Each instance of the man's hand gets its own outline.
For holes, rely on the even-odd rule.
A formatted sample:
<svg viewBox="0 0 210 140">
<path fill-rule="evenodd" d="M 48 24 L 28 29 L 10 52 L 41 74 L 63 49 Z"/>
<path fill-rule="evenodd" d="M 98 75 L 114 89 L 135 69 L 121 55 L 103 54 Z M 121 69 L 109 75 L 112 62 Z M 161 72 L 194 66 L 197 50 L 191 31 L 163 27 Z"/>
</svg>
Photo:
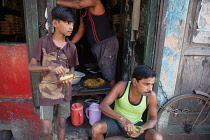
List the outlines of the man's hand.
<svg viewBox="0 0 210 140">
<path fill-rule="evenodd" d="M 145 129 L 141 128 L 140 133 L 133 134 L 130 132 L 126 133 L 131 137 L 134 138 L 139 137 L 139 134 L 140 136 L 143 132 L 144 134 L 144 130 Z M 132 130 L 132 132 L 133 132 L 133 131 Z"/>
<path fill-rule="evenodd" d="M 130 132 L 134 131 L 134 124 L 127 119 L 128 118 L 122 117 L 120 120 L 120 121 L 122 124 L 125 130 L 125 131 Z"/>
<path fill-rule="evenodd" d="M 142 132 L 143 134 L 145 129 L 142 127 L 141 128 L 140 133 L 134 134 L 131 133 L 134 132 L 135 128 L 134 124 L 127 119 L 128 118 L 122 117 L 120 120 L 125 130 L 126 132 L 127 130 L 127 133 L 130 137 L 135 138 L 142 134 Z"/>
</svg>

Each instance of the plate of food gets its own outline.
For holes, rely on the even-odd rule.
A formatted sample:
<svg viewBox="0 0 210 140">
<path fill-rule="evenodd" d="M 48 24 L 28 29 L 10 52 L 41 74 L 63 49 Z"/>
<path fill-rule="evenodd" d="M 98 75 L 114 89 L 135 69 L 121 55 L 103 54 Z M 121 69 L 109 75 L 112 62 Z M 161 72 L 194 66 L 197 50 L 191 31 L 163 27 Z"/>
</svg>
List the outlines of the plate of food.
<svg viewBox="0 0 210 140">
<path fill-rule="evenodd" d="M 141 130 L 141 126 L 139 126 L 135 125 L 134 127 L 134 131 L 127 133 L 131 136 L 132 136 L 140 134 Z"/>
<path fill-rule="evenodd" d="M 97 79 L 89 79 L 85 80 L 83 85 L 85 86 L 83 87 L 92 88 L 98 88 L 102 87 L 106 85 L 106 81 L 104 79 L 100 78 L 95 78 Z"/>
</svg>

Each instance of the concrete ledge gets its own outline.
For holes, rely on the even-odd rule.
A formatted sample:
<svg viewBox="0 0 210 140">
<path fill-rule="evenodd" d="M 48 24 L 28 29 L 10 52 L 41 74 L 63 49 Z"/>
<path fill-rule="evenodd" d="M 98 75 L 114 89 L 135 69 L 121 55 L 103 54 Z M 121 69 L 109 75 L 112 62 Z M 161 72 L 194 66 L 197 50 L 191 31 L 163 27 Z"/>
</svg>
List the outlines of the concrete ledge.
<svg viewBox="0 0 210 140">
<path fill-rule="evenodd" d="M 111 136 L 113 137 L 109 137 L 104 140 L 134 140 L 131 138 L 126 138 L 123 136 Z"/>
</svg>

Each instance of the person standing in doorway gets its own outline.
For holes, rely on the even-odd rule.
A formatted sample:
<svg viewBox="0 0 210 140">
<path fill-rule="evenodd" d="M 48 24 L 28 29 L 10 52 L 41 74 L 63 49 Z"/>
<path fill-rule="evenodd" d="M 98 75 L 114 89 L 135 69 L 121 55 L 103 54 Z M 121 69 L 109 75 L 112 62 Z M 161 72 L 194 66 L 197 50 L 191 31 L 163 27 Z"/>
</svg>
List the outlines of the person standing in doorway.
<svg viewBox="0 0 210 140">
<path fill-rule="evenodd" d="M 60 82 L 60 77 L 66 74 L 66 73 L 73 74 L 75 65 L 79 65 L 76 46 L 71 42 L 70 42 L 66 36 L 70 36 L 73 30 L 74 18 L 70 8 L 62 6 L 58 6 L 52 9 L 52 24 L 55 28 L 55 32 L 47 36 L 44 36 L 39 39 L 35 48 L 32 55 L 32 58 L 27 69 L 31 72 L 41 73 L 40 74 L 39 90 L 40 94 L 40 117 L 42 121 L 43 130 L 42 131 L 43 136 L 42 136 L 44 140 L 52 140 L 53 129 L 52 122 L 55 116 L 55 121 L 57 125 L 58 139 L 63 140 L 65 139 L 66 124 L 66 120 L 70 115 L 70 101 L 72 97 L 72 79 Z M 37 64 L 40 62 L 40 65 Z"/>
<path fill-rule="evenodd" d="M 115 78 L 116 70 L 117 56 L 119 47 L 119 43 L 117 38 L 111 28 L 110 23 L 108 19 L 107 14 L 101 0 L 67 0 L 69 1 L 63 0 L 57 0 L 57 4 L 60 5 L 66 6 L 71 8 L 78 9 L 86 8 L 86 10 L 85 11 L 80 19 L 80 25 L 78 31 L 75 35 L 72 40 L 73 43 L 77 43 L 81 38 L 85 32 L 87 36 L 87 39 L 91 47 L 92 54 L 96 57 L 98 64 L 104 78 L 110 82 L 111 87 L 113 87 L 114 86 L 116 82 Z"/>
</svg>

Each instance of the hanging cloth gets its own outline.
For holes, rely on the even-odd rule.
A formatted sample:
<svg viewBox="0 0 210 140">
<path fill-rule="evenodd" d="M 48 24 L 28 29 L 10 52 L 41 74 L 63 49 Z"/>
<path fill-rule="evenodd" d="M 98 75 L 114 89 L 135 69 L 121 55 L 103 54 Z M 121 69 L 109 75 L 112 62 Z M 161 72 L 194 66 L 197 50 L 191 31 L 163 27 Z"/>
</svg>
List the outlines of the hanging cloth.
<svg viewBox="0 0 210 140">
<path fill-rule="evenodd" d="M 140 19 L 140 8 L 141 0 L 134 0 L 133 3 L 132 19 L 132 26 L 131 37 L 131 41 L 135 41 L 136 37 L 135 39 L 135 31 L 138 31 Z"/>
</svg>

